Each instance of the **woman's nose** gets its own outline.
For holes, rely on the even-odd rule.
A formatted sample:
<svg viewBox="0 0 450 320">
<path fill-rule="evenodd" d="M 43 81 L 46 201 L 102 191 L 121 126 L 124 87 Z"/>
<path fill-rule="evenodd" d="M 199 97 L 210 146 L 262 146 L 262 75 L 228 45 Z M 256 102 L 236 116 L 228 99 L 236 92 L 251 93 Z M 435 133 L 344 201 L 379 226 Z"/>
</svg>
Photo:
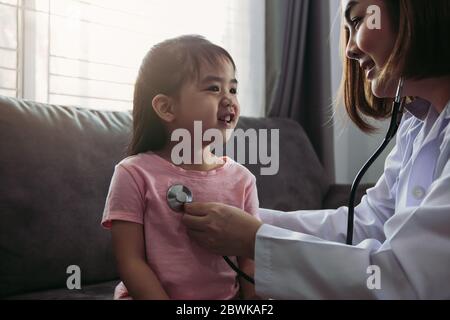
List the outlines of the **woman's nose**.
<svg viewBox="0 0 450 320">
<path fill-rule="evenodd" d="M 353 59 L 357 60 L 361 56 L 361 52 L 358 47 L 356 43 L 353 39 L 354 38 L 350 38 L 347 44 L 346 49 L 346 55 L 349 59 Z"/>
</svg>

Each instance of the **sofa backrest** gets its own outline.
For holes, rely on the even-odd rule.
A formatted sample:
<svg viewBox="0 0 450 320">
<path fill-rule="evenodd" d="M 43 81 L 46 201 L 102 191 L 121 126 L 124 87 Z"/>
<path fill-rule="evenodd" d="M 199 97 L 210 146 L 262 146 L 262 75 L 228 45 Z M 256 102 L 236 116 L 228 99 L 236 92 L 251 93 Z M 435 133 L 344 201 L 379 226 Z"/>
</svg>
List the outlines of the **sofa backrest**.
<svg viewBox="0 0 450 320">
<path fill-rule="evenodd" d="M 101 228 L 100 222 L 114 165 L 124 158 L 132 121 L 130 112 L 100 111 L 38 103 L 4 97 L 0 97 L 0 297 L 21 293 L 65 286 L 68 275 L 66 271 L 71 264 L 81 267 L 82 284 L 95 283 L 118 278 L 112 250 L 110 233 Z M 239 127 L 244 128 L 280 128 L 280 170 L 276 176 L 259 176 L 259 165 L 247 166 L 257 177 L 261 207 L 291 210 L 300 208 L 317 209 L 321 207 L 322 198 L 328 187 L 328 182 L 308 140 L 301 127 L 293 121 L 281 119 L 258 119 L 241 117 Z"/>
<path fill-rule="evenodd" d="M 242 128 L 243 130 L 252 129 L 258 130 L 267 128 L 269 132 L 274 129 L 279 129 L 279 171 L 274 175 L 267 175 L 261 174 L 261 167 L 268 167 L 268 165 L 254 164 L 243 164 L 257 177 L 257 185 L 260 207 L 288 211 L 303 209 L 321 209 L 324 196 L 330 185 L 330 181 L 317 157 L 313 148 L 306 134 L 301 126 L 293 120 L 281 118 L 253 118 L 241 117 L 238 124 L 237 128 Z M 268 146 L 268 154 L 271 154 L 271 143 L 270 136 Z M 246 148 L 246 155 L 245 159 L 249 159 L 248 153 L 250 149 Z"/>
</svg>

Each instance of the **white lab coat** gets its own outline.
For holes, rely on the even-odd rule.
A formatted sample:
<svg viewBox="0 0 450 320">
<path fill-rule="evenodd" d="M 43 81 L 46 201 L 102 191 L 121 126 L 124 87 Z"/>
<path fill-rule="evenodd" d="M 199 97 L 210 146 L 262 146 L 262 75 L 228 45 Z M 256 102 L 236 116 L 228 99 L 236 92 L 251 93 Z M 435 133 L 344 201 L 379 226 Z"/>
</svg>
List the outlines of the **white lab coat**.
<svg viewBox="0 0 450 320">
<path fill-rule="evenodd" d="M 263 296 L 279 299 L 450 299 L 450 106 L 450 101 L 440 114 L 424 100 L 417 100 L 408 106 L 397 134 L 396 145 L 386 160 L 384 172 L 374 188 L 369 189 L 355 210 L 354 246 L 346 245 L 347 207 L 331 210 L 285 212 L 260 209 L 260 217 L 264 223 L 257 233 L 255 249 L 255 272 L 256 292 Z"/>
</svg>

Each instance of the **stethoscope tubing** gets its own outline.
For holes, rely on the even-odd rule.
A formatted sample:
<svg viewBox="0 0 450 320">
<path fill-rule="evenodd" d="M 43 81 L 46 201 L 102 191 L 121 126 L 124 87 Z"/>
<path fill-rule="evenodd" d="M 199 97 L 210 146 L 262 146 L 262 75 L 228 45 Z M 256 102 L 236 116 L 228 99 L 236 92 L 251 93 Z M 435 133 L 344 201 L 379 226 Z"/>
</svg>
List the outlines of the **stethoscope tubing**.
<svg viewBox="0 0 450 320">
<path fill-rule="evenodd" d="M 368 169 L 384 150 L 395 135 L 398 129 L 402 116 L 404 99 L 402 99 L 402 91 L 404 82 L 403 78 L 400 78 L 397 88 L 396 95 L 393 103 L 391 121 L 385 137 L 381 144 L 360 170 L 353 181 L 349 198 L 348 210 L 346 244 L 351 246 L 353 243 L 354 215 L 354 208 L 356 193 L 356 191 L 362 178 Z"/>
</svg>

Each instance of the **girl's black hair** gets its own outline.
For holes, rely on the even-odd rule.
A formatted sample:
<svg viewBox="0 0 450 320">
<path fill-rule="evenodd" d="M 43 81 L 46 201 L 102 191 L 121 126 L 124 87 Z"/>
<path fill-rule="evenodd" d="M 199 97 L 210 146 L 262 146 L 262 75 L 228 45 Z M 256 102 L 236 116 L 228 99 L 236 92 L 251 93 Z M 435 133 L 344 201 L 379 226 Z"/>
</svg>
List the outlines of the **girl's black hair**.
<svg viewBox="0 0 450 320">
<path fill-rule="evenodd" d="M 128 156 L 135 155 L 142 152 L 161 150 L 169 140 L 168 133 L 163 123 L 152 107 L 152 99 L 159 94 L 176 97 L 185 81 L 198 80 L 201 66 L 205 63 L 216 65 L 225 59 L 230 61 L 236 71 L 235 63 L 229 53 L 224 49 L 197 35 L 186 35 L 164 41 L 152 47 L 143 59 L 135 85 L 133 105 L 133 125 L 131 142 L 128 148 Z"/>
</svg>

